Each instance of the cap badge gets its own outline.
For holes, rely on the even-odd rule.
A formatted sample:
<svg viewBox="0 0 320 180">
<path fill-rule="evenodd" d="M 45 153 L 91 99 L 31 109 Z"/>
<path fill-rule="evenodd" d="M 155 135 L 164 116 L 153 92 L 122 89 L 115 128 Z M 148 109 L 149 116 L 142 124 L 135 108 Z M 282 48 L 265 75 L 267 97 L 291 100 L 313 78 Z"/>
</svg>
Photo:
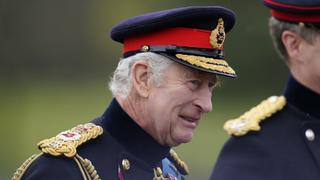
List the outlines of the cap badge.
<svg viewBox="0 0 320 180">
<path fill-rule="evenodd" d="M 217 49 L 221 49 L 223 46 L 223 45 L 225 38 L 226 34 L 225 33 L 224 26 L 224 22 L 222 18 L 219 18 L 218 21 L 216 28 L 213 30 L 212 31 L 210 37 L 210 44 L 211 44 L 213 48 Z"/>
</svg>

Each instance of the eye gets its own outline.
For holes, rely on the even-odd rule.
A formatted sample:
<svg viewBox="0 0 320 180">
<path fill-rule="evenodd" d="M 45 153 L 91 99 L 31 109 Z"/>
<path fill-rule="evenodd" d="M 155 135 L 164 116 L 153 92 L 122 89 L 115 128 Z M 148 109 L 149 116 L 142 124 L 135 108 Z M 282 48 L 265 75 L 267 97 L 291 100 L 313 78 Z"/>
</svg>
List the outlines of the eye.
<svg viewBox="0 0 320 180">
<path fill-rule="evenodd" d="M 189 80 L 187 83 L 188 87 L 192 90 L 194 90 L 198 89 L 201 85 L 201 81 L 199 80 Z"/>
<path fill-rule="evenodd" d="M 213 91 L 213 90 L 216 86 L 216 82 L 209 82 L 208 86 L 211 91 Z"/>
</svg>

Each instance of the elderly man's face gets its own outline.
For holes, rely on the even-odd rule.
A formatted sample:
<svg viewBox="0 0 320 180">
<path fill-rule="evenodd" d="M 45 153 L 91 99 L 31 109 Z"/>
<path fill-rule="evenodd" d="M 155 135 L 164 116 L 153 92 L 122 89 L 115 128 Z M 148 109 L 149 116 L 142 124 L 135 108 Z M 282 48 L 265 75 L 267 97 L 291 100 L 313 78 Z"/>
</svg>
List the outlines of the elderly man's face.
<svg viewBox="0 0 320 180">
<path fill-rule="evenodd" d="M 314 40 L 313 44 L 307 44 L 304 52 L 306 55 L 305 59 L 308 61 L 304 64 L 306 67 L 308 74 L 310 74 L 308 78 L 313 80 L 317 86 L 318 91 L 320 88 L 320 47 L 320 34 L 319 32 Z"/>
<path fill-rule="evenodd" d="M 212 91 L 217 80 L 215 75 L 207 73 L 200 72 L 175 63 L 168 68 L 164 74 L 164 80 L 161 85 L 157 87 L 153 86 L 150 91 L 150 95 L 148 100 L 147 107 L 149 114 L 149 124 L 148 129 L 152 136 L 158 140 L 162 144 L 173 146 L 188 142 L 192 139 L 194 129 L 196 128 L 203 114 L 212 110 L 212 104 L 211 99 L 212 95 Z"/>
</svg>

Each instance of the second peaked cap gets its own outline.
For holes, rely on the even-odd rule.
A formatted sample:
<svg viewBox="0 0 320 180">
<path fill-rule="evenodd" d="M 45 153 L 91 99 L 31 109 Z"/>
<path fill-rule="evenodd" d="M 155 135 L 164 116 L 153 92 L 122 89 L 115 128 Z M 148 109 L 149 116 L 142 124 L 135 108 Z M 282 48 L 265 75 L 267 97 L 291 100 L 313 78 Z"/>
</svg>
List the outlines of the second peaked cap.
<svg viewBox="0 0 320 180">
<path fill-rule="evenodd" d="M 264 5 L 271 9 L 271 15 L 277 19 L 281 21 L 289 22 L 294 23 L 302 23 L 307 25 L 307 27 L 314 27 L 320 29 L 320 0 L 263 0 Z"/>
</svg>

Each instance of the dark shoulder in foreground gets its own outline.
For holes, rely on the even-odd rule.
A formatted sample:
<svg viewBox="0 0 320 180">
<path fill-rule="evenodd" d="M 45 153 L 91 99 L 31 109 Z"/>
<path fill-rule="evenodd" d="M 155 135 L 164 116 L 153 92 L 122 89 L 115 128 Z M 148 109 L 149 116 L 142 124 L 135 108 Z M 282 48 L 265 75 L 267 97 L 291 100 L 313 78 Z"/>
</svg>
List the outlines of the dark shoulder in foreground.
<svg viewBox="0 0 320 180">
<path fill-rule="evenodd" d="M 288 179 L 292 180 L 311 179 L 317 179 L 320 177 L 319 168 L 315 163 L 317 159 L 316 151 L 317 147 L 308 134 L 306 133 L 310 127 L 308 117 L 292 105 L 286 102 L 286 98 L 282 97 L 273 97 L 264 101 L 259 105 L 253 108 L 235 120 L 229 121 L 225 124 L 228 133 L 232 135 L 223 147 L 211 175 L 211 179 L 228 180 L 279 180 Z"/>
</svg>

